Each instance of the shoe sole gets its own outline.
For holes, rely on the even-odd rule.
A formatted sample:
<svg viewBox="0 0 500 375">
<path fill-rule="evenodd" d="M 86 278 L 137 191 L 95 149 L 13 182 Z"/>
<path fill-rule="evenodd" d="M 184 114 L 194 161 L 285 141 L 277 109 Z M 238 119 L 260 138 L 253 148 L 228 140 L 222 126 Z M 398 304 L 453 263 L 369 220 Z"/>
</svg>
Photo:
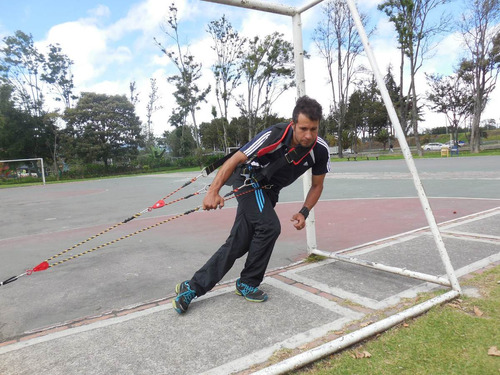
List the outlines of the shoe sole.
<svg viewBox="0 0 500 375">
<path fill-rule="evenodd" d="M 174 309 L 178 314 L 182 314 L 185 313 L 185 312 L 179 304 L 178 306 L 175 300 L 173 300 L 172 303 Z"/>
<path fill-rule="evenodd" d="M 268 297 L 266 294 L 266 297 L 263 299 L 258 299 L 260 300 L 254 299 L 252 299 L 243 295 L 237 288 L 235 292 L 236 295 L 244 297 L 247 301 L 252 302 L 261 303 L 267 301 Z"/>
<path fill-rule="evenodd" d="M 172 304 L 175 311 L 179 314 L 181 314 L 185 313 L 185 309 L 184 311 L 181 306 L 176 303 L 178 302 L 174 299 L 173 301 L 172 299 Z M 176 285 L 175 290 L 176 296 L 178 296 L 180 292 L 181 283 L 180 285 L 180 283 Z"/>
</svg>

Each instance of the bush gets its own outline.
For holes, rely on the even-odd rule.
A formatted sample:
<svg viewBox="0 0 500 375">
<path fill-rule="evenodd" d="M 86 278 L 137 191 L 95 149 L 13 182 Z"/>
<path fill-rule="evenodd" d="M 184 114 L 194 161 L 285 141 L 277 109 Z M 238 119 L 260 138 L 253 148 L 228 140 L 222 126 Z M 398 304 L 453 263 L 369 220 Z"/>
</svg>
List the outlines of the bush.
<svg viewBox="0 0 500 375">
<path fill-rule="evenodd" d="M 82 165 L 77 165 L 71 166 L 68 171 L 63 172 L 62 179 L 74 179 L 83 178 L 102 177 L 128 173 L 137 172 L 136 166 L 128 165 L 115 165 L 107 166 L 100 164 L 86 164 Z"/>
</svg>

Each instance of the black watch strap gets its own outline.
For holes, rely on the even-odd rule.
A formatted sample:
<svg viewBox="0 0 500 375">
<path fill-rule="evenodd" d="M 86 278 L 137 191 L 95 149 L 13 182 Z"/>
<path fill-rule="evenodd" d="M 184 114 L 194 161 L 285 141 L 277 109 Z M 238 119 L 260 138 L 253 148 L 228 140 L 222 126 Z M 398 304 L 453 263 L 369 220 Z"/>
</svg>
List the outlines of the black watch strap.
<svg viewBox="0 0 500 375">
<path fill-rule="evenodd" d="M 303 206 L 299 212 L 300 213 L 303 215 L 306 220 L 309 214 L 309 209 L 307 207 Z"/>
</svg>

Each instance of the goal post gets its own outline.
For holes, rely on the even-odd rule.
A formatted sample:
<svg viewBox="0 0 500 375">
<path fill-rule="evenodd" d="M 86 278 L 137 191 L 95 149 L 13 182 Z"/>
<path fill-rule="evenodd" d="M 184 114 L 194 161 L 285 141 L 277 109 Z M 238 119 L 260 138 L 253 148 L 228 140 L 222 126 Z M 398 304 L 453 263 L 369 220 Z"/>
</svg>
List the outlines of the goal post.
<svg viewBox="0 0 500 375">
<path fill-rule="evenodd" d="M 41 171 L 42 181 L 44 186 L 46 183 L 45 176 L 45 172 L 43 158 L 27 158 L 25 159 L 16 159 L 4 160 L 0 160 L 0 163 L 15 163 L 27 161 L 35 161 L 40 162 L 41 168 L 40 166 Z"/>
<path fill-rule="evenodd" d="M 254 374 L 283 374 L 290 370 L 299 368 L 313 361 L 344 348 L 346 341 L 351 345 L 364 339 L 375 333 L 383 331 L 401 322 L 402 316 L 405 319 L 419 315 L 435 306 L 458 297 L 462 292 L 431 208 L 420 179 L 410 150 L 397 115 L 391 100 L 369 43 L 367 35 L 363 26 L 354 0 L 345 0 L 349 8 L 357 30 L 362 42 L 391 121 L 393 125 L 409 171 L 411 175 L 422 207 L 429 226 L 441 260 L 445 268 L 447 279 L 399 268 L 384 265 L 344 256 L 340 252 L 336 254 L 325 252 L 317 249 L 316 240 L 314 210 L 312 210 L 306 222 L 307 246 L 308 253 L 323 255 L 338 260 L 361 266 L 369 266 L 383 271 L 427 281 L 452 288 L 448 292 L 404 311 L 388 317 L 366 328 L 360 329 L 314 349 L 305 352 L 282 362 L 272 365 Z M 209 2 L 268 12 L 292 17 L 297 93 L 298 97 L 305 95 L 305 85 L 304 62 L 302 43 L 302 27 L 301 14 L 322 2 L 324 0 L 311 0 L 309 4 L 299 8 L 260 0 L 203 0 Z M 312 182 L 311 171 L 303 175 L 304 195 L 308 192 Z"/>
</svg>

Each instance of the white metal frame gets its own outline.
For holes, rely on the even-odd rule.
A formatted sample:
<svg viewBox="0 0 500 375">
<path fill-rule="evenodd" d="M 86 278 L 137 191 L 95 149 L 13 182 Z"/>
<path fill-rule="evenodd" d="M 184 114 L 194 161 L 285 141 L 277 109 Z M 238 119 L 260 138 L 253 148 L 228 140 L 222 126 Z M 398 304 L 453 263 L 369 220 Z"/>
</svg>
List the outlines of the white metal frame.
<svg viewBox="0 0 500 375">
<path fill-rule="evenodd" d="M 461 289 L 456 276 L 419 176 L 412 156 L 397 115 L 374 56 L 356 6 L 353 0 L 345 0 L 348 5 L 373 71 L 376 81 L 396 134 L 408 168 L 412 176 L 415 187 L 440 256 L 446 271 L 447 278 L 431 275 L 358 259 L 341 255 L 341 251 L 335 254 L 317 249 L 315 228 L 315 220 L 314 209 L 310 212 L 306 227 L 308 253 L 323 255 L 337 260 L 401 275 L 450 287 L 453 289 L 440 296 L 434 298 L 368 326 L 313 349 L 259 371 L 254 374 L 282 374 L 305 365 L 385 330 L 410 318 L 421 314 L 434 306 L 456 298 L 461 294 Z M 324 0 L 315 0 L 299 8 L 257 0 L 202 0 L 210 2 L 269 12 L 292 17 L 293 35 L 297 91 L 297 97 L 305 95 L 305 81 L 301 18 L 302 13 L 318 4 Z M 304 175 L 303 183 L 305 196 L 310 189 L 312 182 L 311 171 Z"/>
<path fill-rule="evenodd" d="M 46 183 L 45 178 L 44 166 L 43 159 L 41 158 L 29 158 L 27 159 L 20 159 L 4 160 L 0 160 L 0 162 L 13 162 L 26 161 L 39 160 L 41 163 L 42 177 L 43 185 L 47 184 Z"/>
</svg>

